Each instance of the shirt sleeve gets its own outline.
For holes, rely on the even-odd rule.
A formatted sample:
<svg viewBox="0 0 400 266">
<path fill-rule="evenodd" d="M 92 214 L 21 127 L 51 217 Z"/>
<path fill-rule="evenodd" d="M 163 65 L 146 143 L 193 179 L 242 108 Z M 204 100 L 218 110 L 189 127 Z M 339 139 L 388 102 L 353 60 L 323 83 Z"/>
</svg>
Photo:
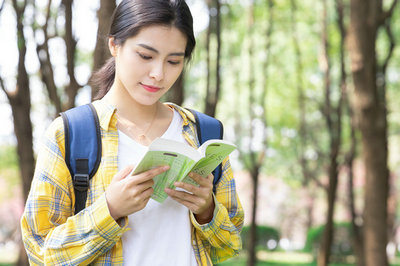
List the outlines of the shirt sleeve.
<svg viewBox="0 0 400 266">
<path fill-rule="evenodd" d="M 126 230 L 126 226 L 120 227 L 110 215 L 104 193 L 90 206 L 74 216 L 74 199 L 72 180 L 64 159 L 64 134 L 62 118 L 57 118 L 50 126 L 46 132 L 42 145 L 38 154 L 34 177 L 21 222 L 22 237 L 28 256 L 31 265 L 72 265 L 89 264 L 98 256 L 110 250 Z"/>
<path fill-rule="evenodd" d="M 201 241 L 202 246 L 206 249 L 211 258 L 213 263 L 218 263 L 223 261 L 238 254 L 242 247 L 242 243 L 240 233 L 243 225 L 244 215 L 243 209 L 236 191 L 236 186 L 229 160 L 227 158 L 222 165 L 222 176 L 216 187 L 216 193 L 214 197 L 215 207 L 213 217 L 209 223 L 202 225 L 198 224 L 193 213 L 190 213 L 191 221 L 194 227 L 197 241 Z"/>
</svg>

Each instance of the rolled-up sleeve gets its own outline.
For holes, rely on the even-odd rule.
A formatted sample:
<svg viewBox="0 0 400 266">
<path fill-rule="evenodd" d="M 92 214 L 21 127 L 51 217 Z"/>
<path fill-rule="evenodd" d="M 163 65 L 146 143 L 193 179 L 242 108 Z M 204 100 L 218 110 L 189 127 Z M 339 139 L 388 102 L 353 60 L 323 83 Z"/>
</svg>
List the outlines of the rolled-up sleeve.
<svg viewBox="0 0 400 266">
<path fill-rule="evenodd" d="M 214 197 L 215 206 L 213 218 L 209 223 L 202 225 L 198 224 L 192 212 L 190 215 L 191 220 L 194 227 L 197 241 L 201 242 L 199 246 L 204 247 L 210 255 L 213 263 L 218 263 L 238 254 L 242 247 L 242 243 L 240 233 L 243 225 L 244 215 L 243 209 L 236 191 L 236 186 L 229 160 L 225 159 L 222 165 L 223 169 L 221 178 L 216 187 L 216 193 Z"/>
<path fill-rule="evenodd" d="M 74 197 L 72 180 L 64 159 L 64 137 L 62 119 L 57 118 L 50 126 L 46 132 L 38 156 L 32 185 L 21 221 L 21 227 L 23 240 L 31 265 L 67 265 L 89 264 L 98 256 L 110 250 L 126 230 L 126 226 L 121 227 L 110 215 L 104 193 L 97 198 L 92 205 L 84 209 L 78 214 L 74 216 Z"/>
</svg>

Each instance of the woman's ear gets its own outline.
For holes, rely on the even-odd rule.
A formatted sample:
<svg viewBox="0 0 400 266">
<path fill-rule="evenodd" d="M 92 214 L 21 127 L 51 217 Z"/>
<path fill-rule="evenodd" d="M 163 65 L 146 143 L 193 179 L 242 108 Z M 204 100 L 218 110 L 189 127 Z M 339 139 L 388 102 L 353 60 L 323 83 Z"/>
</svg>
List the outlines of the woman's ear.
<svg viewBox="0 0 400 266">
<path fill-rule="evenodd" d="M 114 41 L 114 37 L 109 37 L 108 42 L 109 49 L 112 56 L 114 57 L 118 54 L 117 53 L 118 48 Z"/>
</svg>

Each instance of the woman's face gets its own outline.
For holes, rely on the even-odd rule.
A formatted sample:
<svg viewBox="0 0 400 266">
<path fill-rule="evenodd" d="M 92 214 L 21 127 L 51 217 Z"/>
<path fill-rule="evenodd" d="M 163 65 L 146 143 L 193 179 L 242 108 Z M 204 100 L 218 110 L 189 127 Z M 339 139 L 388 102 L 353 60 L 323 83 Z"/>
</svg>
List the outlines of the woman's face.
<svg viewBox="0 0 400 266">
<path fill-rule="evenodd" d="M 160 97 L 168 91 L 182 72 L 184 64 L 184 58 L 187 40 L 186 36 L 175 27 L 171 26 L 155 25 L 142 28 L 137 35 L 126 40 L 123 45 L 116 45 L 111 37 L 109 43 L 111 54 L 115 57 L 116 67 L 115 80 L 114 85 L 121 96 L 125 97 L 129 95 L 133 100 L 140 104 L 147 105 L 153 104 L 160 99 Z"/>
</svg>

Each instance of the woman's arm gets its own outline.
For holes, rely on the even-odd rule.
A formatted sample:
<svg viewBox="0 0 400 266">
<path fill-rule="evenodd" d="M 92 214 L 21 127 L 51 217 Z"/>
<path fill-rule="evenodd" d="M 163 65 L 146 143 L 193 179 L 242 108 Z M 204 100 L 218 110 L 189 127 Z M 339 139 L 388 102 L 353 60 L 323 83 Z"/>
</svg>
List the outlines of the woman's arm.
<svg viewBox="0 0 400 266">
<path fill-rule="evenodd" d="M 222 165 L 222 176 L 216 187 L 216 193 L 214 197 L 215 207 L 212 220 L 206 224 L 199 224 L 192 212 L 191 215 L 191 220 L 195 230 L 196 238 L 209 253 L 214 263 L 220 262 L 235 255 L 237 255 L 242 246 L 240 234 L 243 225 L 244 213 L 236 191 L 236 187 L 232 171 L 229 160 L 225 159 Z"/>
<path fill-rule="evenodd" d="M 29 259 L 31 264 L 47 265 L 68 264 L 76 265 L 89 263 L 112 248 L 126 229 L 120 227 L 110 215 L 104 193 L 90 206 L 75 216 L 73 208 L 74 201 L 72 180 L 64 159 L 64 137 L 62 120 L 57 118 L 50 126 L 46 133 L 43 145 L 38 155 L 36 168 L 31 189 L 21 221 L 22 236 Z"/>
</svg>

